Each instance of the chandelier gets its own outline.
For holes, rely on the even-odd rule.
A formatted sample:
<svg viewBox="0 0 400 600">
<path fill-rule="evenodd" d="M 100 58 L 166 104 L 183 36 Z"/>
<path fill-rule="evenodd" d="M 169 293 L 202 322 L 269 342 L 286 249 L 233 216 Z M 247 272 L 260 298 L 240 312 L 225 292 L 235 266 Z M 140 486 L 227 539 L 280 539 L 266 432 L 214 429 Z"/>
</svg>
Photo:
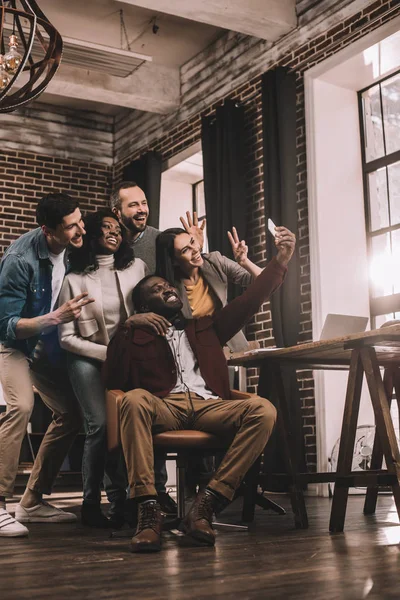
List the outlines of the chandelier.
<svg viewBox="0 0 400 600">
<path fill-rule="evenodd" d="M 35 0 L 0 0 L 0 113 L 10 112 L 38 97 L 45 89 L 56 72 L 61 60 L 63 43 L 60 35 L 40 9 Z"/>
</svg>

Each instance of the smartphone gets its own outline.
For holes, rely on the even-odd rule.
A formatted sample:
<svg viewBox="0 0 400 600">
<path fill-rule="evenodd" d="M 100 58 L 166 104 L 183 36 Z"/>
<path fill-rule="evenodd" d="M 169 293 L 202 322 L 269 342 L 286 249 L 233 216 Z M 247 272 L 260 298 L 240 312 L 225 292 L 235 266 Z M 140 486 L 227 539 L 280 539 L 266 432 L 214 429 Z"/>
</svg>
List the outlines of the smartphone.
<svg viewBox="0 0 400 600">
<path fill-rule="evenodd" d="M 268 228 L 271 234 L 275 237 L 276 235 L 276 227 L 273 221 L 269 218 L 268 221 Z"/>
</svg>

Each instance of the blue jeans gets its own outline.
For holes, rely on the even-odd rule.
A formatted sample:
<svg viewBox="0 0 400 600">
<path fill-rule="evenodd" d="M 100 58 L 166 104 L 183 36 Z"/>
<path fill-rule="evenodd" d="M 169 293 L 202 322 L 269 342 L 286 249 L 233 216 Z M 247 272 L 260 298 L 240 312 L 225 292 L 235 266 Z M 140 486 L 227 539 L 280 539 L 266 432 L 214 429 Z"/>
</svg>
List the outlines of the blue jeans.
<svg viewBox="0 0 400 600">
<path fill-rule="evenodd" d="M 88 503 L 100 503 L 101 485 L 103 481 L 108 501 L 113 502 L 126 497 L 127 479 L 125 466 L 121 450 L 107 453 L 106 434 L 106 416 L 105 393 L 101 378 L 101 371 L 102 363 L 96 360 L 71 353 L 68 353 L 68 370 L 72 386 L 82 410 L 86 435 L 82 463 L 83 491 L 84 501 Z M 154 465 L 157 492 L 164 491 L 167 478 L 165 460 L 157 460 Z"/>
</svg>

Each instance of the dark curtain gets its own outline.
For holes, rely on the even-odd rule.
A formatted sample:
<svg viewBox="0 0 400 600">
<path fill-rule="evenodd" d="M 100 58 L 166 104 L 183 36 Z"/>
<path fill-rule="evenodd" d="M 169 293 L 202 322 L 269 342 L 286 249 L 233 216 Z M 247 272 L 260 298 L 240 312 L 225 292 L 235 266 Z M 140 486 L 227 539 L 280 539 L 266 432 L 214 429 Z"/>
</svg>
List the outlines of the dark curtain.
<svg viewBox="0 0 400 600">
<path fill-rule="evenodd" d="M 217 250 L 226 256 L 232 257 L 232 249 L 226 233 L 235 226 L 241 239 L 245 237 L 245 175 L 244 152 L 244 108 L 236 105 L 233 101 L 226 101 L 223 106 L 217 108 L 214 116 L 202 118 L 202 141 L 205 201 L 207 218 L 207 232 L 210 251 Z M 229 300 L 241 293 L 242 289 L 237 286 L 230 285 L 228 293 Z"/>
<path fill-rule="evenodd" d="M 134 181 L 145 193 L 149 206 L 149 217 L 148 224 L 153 227 L 159 229 L 160 198 L 162 163 L 162 158 L 159 153 L 152 151 L 143 155 L 138 159 L 128 164 L 123 170 L 123 181 Z"/>
<path fill-rule="evenodd" d="M 233 101 L 226 101 L 224 105 L 216 109 L 215 116 L 202 118 L 202 141 L 205 201 L 206 206 L 208 239 L 210 251 L 217 250 L 225 255 L 232 256 L 232 250 L 226 233 L 234 226 L 238 229 L 239 235 L 245 237 L 245 178 L 244 155 L 244 109 L 235 105 Z"/>
<path fill-rule="evenodd" d="M 296 95 L 295 74 L 283 68 L 277 68 L 264 74 L 262 78 L 262 100 L 264 171 L 264 194 L 267 252 L 268 259 L 276 254 L 273 236 L 267 230 L 267 221 L 270 217 L 276 225 L 284 225 L 297 235 L 296 170 Z M 271 297 L 271 309 L 274 338 L 278 347 L 297 345 L 300 326 L 300 268 L 298 250 L 290 262 L 285 284 Z M 295 438 L 294 442 L 298 459 L 297 469 L 305 471 L 304 437 L 302 428 L 301 403 L 295 369 L 286 366 L 282 371 L 291 420 L 291 430 Z M 285 472 L 286 470 L 278 428 L 266 448 L 264 464 L 267 472 Z M 272 380 L 268 366 L 263 366 L 260 371 L 259 394 L 275 403 L 277 395 L 271 384 Z"/>
</svg>

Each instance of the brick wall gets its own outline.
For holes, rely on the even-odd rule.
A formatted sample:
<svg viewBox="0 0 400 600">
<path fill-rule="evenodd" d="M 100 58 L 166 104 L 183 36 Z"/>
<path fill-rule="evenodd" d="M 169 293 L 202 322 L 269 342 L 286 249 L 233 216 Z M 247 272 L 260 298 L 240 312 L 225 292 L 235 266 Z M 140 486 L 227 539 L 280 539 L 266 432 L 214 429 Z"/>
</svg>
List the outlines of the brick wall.
<svg viewBox="0 0 400 600">
<path fill-rule="evenodd" d="M 385 22 L 400 14 L 400 0 L 376 0 L 355 14 L 351 15 L 333 27 L 319 33 L 318 37 L 301 44 L 277 60 L 273 66 L 287 66 L 296 72 L 297 82 L 297 129 L 296 133 L 297 163 L 298 245 L 301 259 L 301 325 L 300 342 L 312 340 L 311 303 L 307 193 L 307 178 L 303 73 L 307 69 L 328 57 Z M 167 160 L 200 140 L 201 117 L 212 113 L 224 99 L 231 98 L 244 103 L 246 117 L 247 193 L 246 202 L 247 240 L 252 251 L 252 259 L 262 266 L 266 260 L 265 243 L 265 222 L 263 212 L 263 170 L 260 76 L 256 76 L 215 103 L 176 126 L 160 137 L 126 156 L 115 165 L 113 181 L 118 182 L 122 176 L 122 168 L 129 162 L 148 150 L 156 150 Z M 314 382 L 310 371 L 299 372 L 299 379 L 307 462 L 310 469 L 316 469 L 316 444 Z M 247 328 L 248 339 L 256 339 L 266 346 L 274 344 L 270 312 L 268 302 Z M 253 391 L 257 383 L 257 369 L 248 369 L 248 382 Z M 160 130 L 165 131 L 165 124 Z M 391 9 L 391 14 L 385 14 Z"/>
<path fill-rule="evenodd" d="M 36 205 L 41 196 L 51 191 L 66 191 L 78 199 L 83 212 L 90 211 L 106 204 L 109 194 L 112 172 L 112 168 L 102 164 L 84 162 L 18 151 L 1 151 L 0 156 L 0 256 L 11 242 L 24 233 L 36 227 L 35 210 Z"/>
</svg>

